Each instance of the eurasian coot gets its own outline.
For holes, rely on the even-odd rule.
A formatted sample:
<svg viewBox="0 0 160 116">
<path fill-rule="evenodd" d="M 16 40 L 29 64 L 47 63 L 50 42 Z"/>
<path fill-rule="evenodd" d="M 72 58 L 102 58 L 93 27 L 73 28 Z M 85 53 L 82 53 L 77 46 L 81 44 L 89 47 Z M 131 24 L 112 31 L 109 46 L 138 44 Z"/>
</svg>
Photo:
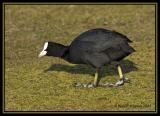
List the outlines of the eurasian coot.
<svg viewBox="0 0 160 116">
<path fill-rule="evenodd" d="M 45 43 L 42 51 L 39 55 L 39 57 L 46 56 L 44 55 L 49 56 L 59 57 L 71 63 L 78 64 L 86 64 L 90 65 L 96 69 L 95 78 L 93 84 L 83 84 L 77 83 L 76 86 L 87 87 L 106 86 L 116 86 L 123 85 L 126 79 L 127 80 L 129 79 L 125 78 L 122 72 L 120 64 L 117 65 L 118 70 L 120 78 L 121 79 L 114 84 L 105 84 L 99 85 L 99 74 L 101 67 L 105 65 L 105 64 L 109 64 L 114 61 L 118 62 L 130 54 L 135 51 L 128 43 L 133 42 L 130 40 L 124 35 L 115 31 L 112 31 L 107 29 L 99 28 L 95 28 L 97 29 L 92 29 L 85 32 L 84 32 L 74 39 L 69 46 L 67 46 L 57 43 L 49 41 Z"/>
</svg>

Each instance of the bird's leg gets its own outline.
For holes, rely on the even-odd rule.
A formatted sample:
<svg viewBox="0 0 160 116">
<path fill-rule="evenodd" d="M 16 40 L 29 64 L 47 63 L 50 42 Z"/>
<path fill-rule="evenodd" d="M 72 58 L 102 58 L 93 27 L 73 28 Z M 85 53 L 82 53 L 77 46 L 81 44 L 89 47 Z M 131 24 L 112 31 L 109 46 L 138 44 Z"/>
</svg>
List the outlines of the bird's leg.
<svg viewBox="0 0 160 116">
<path fill-rule="evenodd" d="M 118 71 L 120 79 L 120 80 L 115 83 L 115 86 L 119 86 L 124 84 L 124 78 L 125 78 L 122 73 L 122 70 L 119 64 L 118 67 L 117 66 L 118 70 Z"/>
<path fill-rule="evenodd" d="M 75 87 L 76 86 L 77 87 L 81 87 L 90 88 L 97 87 L 99 83 L 100 80 L 99 75 L 100 71 L 99 73 L 100 69 L 96 69 L 96 71 L 94 81 L 93 83 L 86 84 L 76 83 Z"/>
<path fill-rule="evenodd" d="M 95 75 L 94 81 L 93 85 L 96 86 L 98 86 L 99 80 L 99 70 L 97 68 Z"/>
<path fill-rule="evenodd" d="M 120 79 L 120 80 L 116 82 L 114 86 L 120 86 L 124 84 L 124 82 L 129 82 L 130 80 L 123 75 L 122 70 L 120 65 L 118 65 L 117 69 L 118 67 L 118 71 Z"/>
</svg>

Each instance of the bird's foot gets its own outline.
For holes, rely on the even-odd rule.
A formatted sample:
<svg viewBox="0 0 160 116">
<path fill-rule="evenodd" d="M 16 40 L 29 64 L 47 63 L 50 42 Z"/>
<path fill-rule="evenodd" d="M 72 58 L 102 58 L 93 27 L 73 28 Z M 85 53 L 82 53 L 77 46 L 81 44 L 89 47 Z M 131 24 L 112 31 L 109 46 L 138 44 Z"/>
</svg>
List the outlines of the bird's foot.
<svg viewBox="0 0 160 116">
<path fill-rule="evenodd" d="M 102 83 L 97 86 L 102 87 L 118 87 L 124 85 L 124 83 L 130 83 L 130 79 L 125 77 L 122 78 L 115 83 L 114 84 L 112 83 L 108 83 L 102 84 Z M 86 88 L 93 88 L 98 87 L 92 83 L 90 83 L 86 84 L 77 82 L 75 83 L 74 84 L 75 87 Z"/>
<path fill-rule="evenodd" d="M 113 85 L 116 87 L 124 85 L 124 81 L 125 82 L 123 78 L 119 80 Z"/>
<path fill-rule="evenodd" d="M 100 87 L 116 87 L 117 85 L 118 84 L 108 83 L 108 82 L 104 84 L 99 84 Z"/>
<path fill-rule="evenodd" d="M 97 87 L 92 83 L 85 84 L 81 83 L 77 82 L 79 83 L 74 83 L 75 88 L 76 87 L 85 88 L 92 88 Z"/>
<path fill-rule="evenodd" d="M 116 84 L 110 83 L 100 84 L 100 86 L 105 87 L 118 87 L 124 85 L 124 83 L 130 83 L 130 79 L 125 77 L 122 78 L 115 83 Z"/>
<path fill-rule="evenodd" d="M 131 83 L 131 79 L 130 79 L 126 77 L 122 77 L 124 78 L 124 82 L 129 83 Z"/>
</svg>

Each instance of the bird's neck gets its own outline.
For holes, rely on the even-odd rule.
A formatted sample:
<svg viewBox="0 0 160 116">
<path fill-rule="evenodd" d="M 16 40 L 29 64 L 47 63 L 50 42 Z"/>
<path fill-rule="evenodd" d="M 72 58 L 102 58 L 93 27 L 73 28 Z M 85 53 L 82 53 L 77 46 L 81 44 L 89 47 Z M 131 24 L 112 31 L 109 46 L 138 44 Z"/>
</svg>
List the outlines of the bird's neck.
<svg viewBox="0 0 160 116">
<path fill-rule="evenodd" d="M 58 57 L 62 57 L 61 58 L 65 56 L 67 49 L 68 51 L 68 46 L 65 46 L 61 44 L 57 43 L 51 43 L 48 47 L 48 56 Z"/>
<path fill-rule="evenodd" d="M 61 51 L 61 57 L 60 55 L 61 58 L 65 57 L 68 53 L 68 46 L 65 46 Z"/>
<path fill-rule="evenodd" d="M 66 46 L 64 50 L 63 51 L 63 55 L 62 53 L 61 58 L 69 62 L 70 62 L 69 53 L 69 46 Z"/>
<path fill-rule="evenodd" d="M 68 53 L 68 46 L 62 46 L 64 45 L 60 46 L 60 48 L 57 48 L 56 53 L 57 51 L 56 55 L 58 55 L 56 57 L 64 58 Z"/>
<path fill-rule="evenodd" d="M 69 46 L 65 46 L 61 44 L 56 43 L 55 42 L 53 46 L 52 44 L 50 49 L 53 50 L 51 52 L 52 56 L 57 57 L 59 57 L 69 62 L 70 62 L 69 50 Z"/>
</svg>

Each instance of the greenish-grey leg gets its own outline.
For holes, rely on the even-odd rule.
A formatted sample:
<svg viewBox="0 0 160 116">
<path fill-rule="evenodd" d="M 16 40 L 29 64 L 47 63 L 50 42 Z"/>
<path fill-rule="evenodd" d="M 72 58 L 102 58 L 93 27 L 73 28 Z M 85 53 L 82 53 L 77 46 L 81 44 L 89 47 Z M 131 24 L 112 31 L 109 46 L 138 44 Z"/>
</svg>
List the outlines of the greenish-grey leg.
<svg viewBox="0 0 160 116">
<path fill-rule="evenodd" d="M 118 71 L 120 79 L 120 80 L 116 82 L 115 86 L 119 86 L 124 84 L 124 82 L 129 82 L 130 80 L 123 75 L 121 66 L 119 64 L 118 67 L 117 66 L 118 70 Z"/>
<path fill-rule="evenodd" d="M 98 86 L 100 78 L 99 80 L 99 69 L 97 69 L 95 74 L 94 83 L 93 84 L 95 87 Z"/>
<path fill-rule="evenodd" d="M 117 69 L 118 67 L 118 72 L 120 79 L 120 80 L 116 82 L 115 86 L 119 86 L 124 84 L 124 78 L 121 67 L 120 66 L 119 64 L 118 66 Z"/>
<path fill-rule="evenodd" d="M 100 73 L 100 69 L 97 69 L 95 75 L 94 82 L 92 83 L 85 84 L 79 83 L 75 83 L 75 86 L 78 87 L 90 88 L 97 87 L 99 85 L 100 77 L 99 79 Z"/>
<path fill-rule="evenodd" d="M 117 69 L 118 67 L 118 71 L 120 79 L 120 80 L 123 79 L 123 75 L 122 70 L 119 64 L 118 66 Z"/>
</svg>

